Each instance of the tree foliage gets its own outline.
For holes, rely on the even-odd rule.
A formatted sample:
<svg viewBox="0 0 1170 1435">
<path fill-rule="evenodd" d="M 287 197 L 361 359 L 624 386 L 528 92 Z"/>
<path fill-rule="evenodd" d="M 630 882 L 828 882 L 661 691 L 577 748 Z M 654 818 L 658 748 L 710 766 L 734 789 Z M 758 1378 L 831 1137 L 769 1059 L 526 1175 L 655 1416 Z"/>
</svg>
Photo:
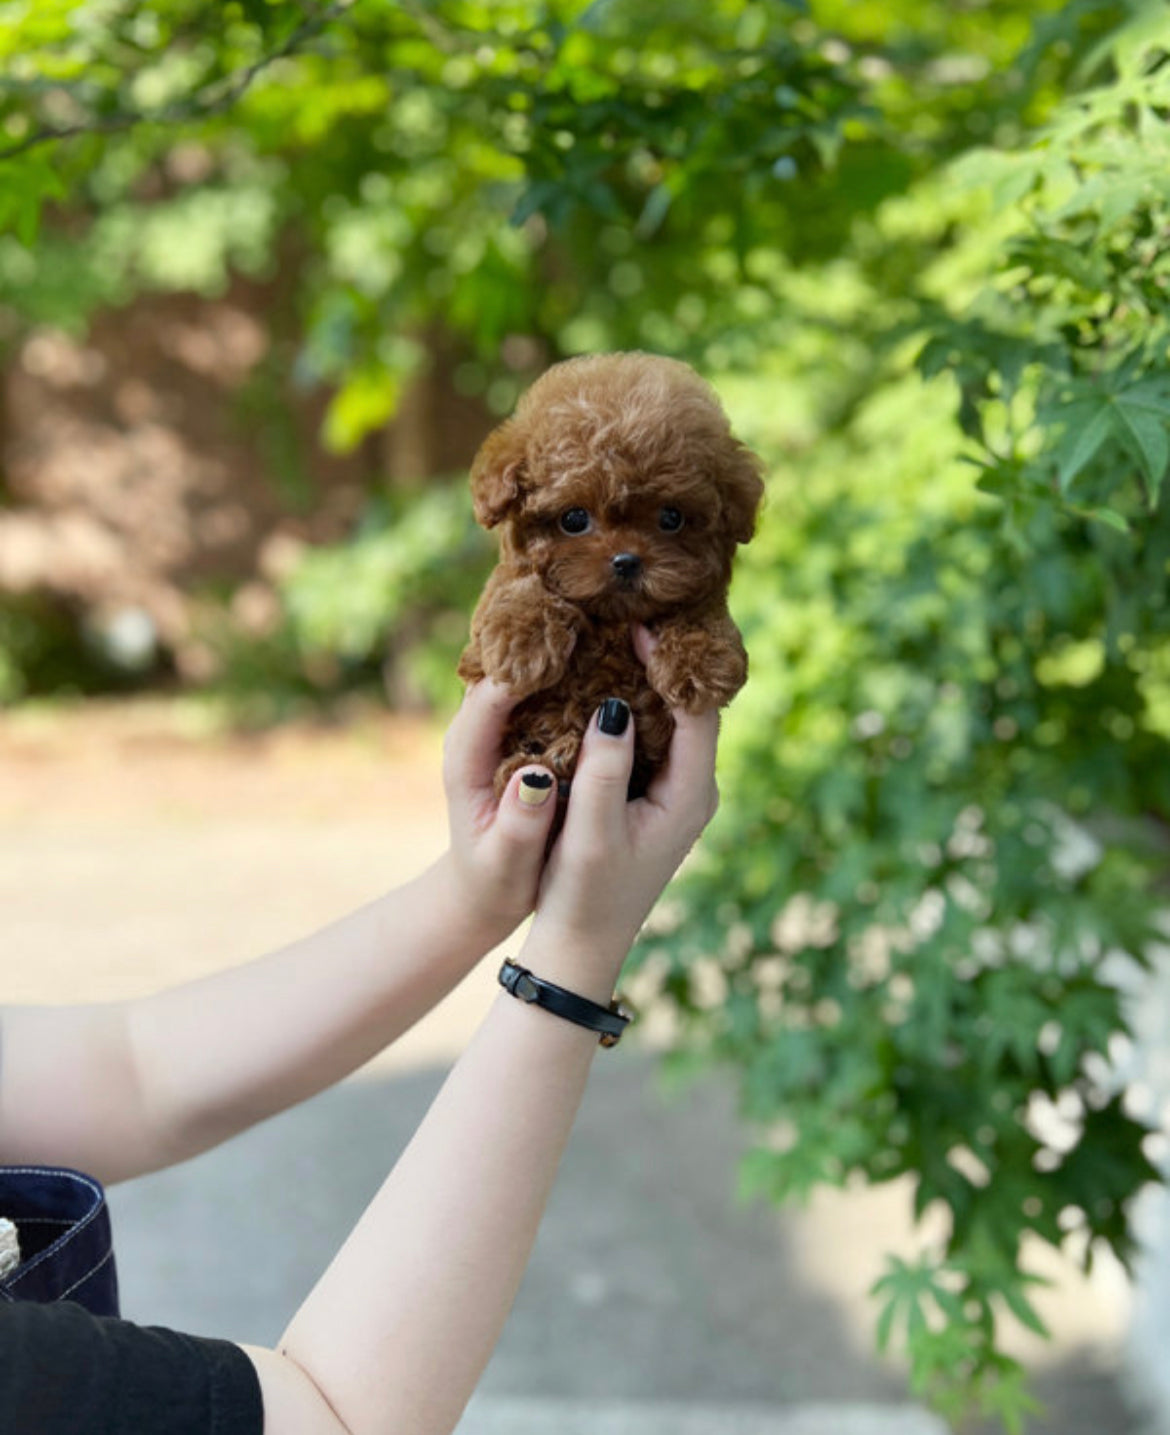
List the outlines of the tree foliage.
<svg viewBox="0 0 1170 1435">
<path fill-rule="evenodd" d="M 1040 1334 L 1028 1242 L 1132 1256 L 1129 1203 L 1154 1173 L 1144 1120 L 1110 1072 L 1128 1025 L 1124 999 L 1155 939 L 1170 803 L 1170 533 L 1162 490 L 1170 454 L 1166 236 L 1170 231 L 1170 29 L 1162 4 L 1077 0 L 1072 4 L 634 0 L 228 5 L 214 33 L 193 3 L 128 6 L 57 2 L 0 11 L 5 84 L 0 304 L 10 335 L 35 322 L 69 325 L 151 287 L 218 290 L 234 268 L 258 272 L 296 256 L 296 383 L 331 385 L 328 440 L 343 448 L 386 420 L 437 331 L 459 343 L 458 382 L 503 412 L 543 361 L 586 349 L 641 346 L 686 357 L 717 377 L 739 428 L 772 465 L 767 512 L 734 589 L 754 675 L 726 725 L 722 815 L 642 953 L 640 978 L 681 1020 L 678 1066 L 722 1062 L 738 1073 L 744 1116 L 759 1138 L 742 1171 L 745 1189 L 783 1202 L 825 1183 L 910 1177 L 917 1213 L 943 1212 L 946 1238 L 914 1259 L 895 1254 L 877 1287 L 877 1342 L 907 1350 L 914 1387 L 954 1418 L 975 1407 L 1018 1429 L 1032 1405 L 1002 1337 L 1009 1318 Z M 360 665 L 417 609 L 438 617 L 428 634 L 456 644 L 485 559 L 446 489 L 415 511 L 381 499 L 349 547 L 310 555 L 285 584 L 289 651 L 329 649 Z"/>
</svg>

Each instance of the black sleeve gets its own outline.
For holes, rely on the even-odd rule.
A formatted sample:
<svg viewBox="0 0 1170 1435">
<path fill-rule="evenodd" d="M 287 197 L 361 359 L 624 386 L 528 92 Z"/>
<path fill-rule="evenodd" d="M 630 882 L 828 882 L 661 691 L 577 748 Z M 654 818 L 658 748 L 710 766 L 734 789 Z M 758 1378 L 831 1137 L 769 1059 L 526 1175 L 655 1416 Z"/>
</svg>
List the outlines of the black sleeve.
<svg viewBox="0 0 1170 1435">
<path fill-rule="evenodd" d="M 198 1435 L 263 1435 L 263 1408 L 258 1378 L 250 1359 L 234 1344 L 92 1315 L 74 1303 L 0 1303 L 0 1429 L 7 1435 Z"/>
</svg>

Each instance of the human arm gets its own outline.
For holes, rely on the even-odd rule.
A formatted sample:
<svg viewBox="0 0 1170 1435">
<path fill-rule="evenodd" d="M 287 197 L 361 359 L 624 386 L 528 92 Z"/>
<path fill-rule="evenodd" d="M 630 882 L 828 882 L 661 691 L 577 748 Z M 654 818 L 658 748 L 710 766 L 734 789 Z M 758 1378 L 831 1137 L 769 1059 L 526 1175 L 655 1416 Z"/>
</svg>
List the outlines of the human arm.
<svg viewBox="0 0 1170 1435">
<path fill-rule="evenodd" d="M 276 1351 L 251 1350 L 265 1395 L 266 1434 L 445 1435 L 453 1429 L 497 1339 L 520 1281 L 598 1042 L 596 1034 L 500 994 L 408 1147 L 353 1232 L 285 1332 Z M 537 974 L 599 1002 L 607 1002 L 626 952 L 654 900 L 713 811 L 716 717 L 711 713 L 693 717 L 680 713 L 670 761 L 644 799 L 626 804 L 633 733 L 614 739 L 590 727 L 574 782 L 565 824 L 542 882 L 537 915 L 518 960 Z"/>
<path fill-rule="evenodd" d="M 443 761 L 452 836 L 447 853 L 421 876 L 303 940 L 250 963 L 183 986 L 131 1001 L 75 1006 L 7 1008 L 0 1012 L 0 1162 L 73 1165 L 111 1182 L 181 1160 L 318 1091 L 353 1070 L 415 1022 L 532 909 L 554 804 L 530 806 L 520 800 L 521 772 L 515 775 L 497 807 L 492 786 L 502 732 L 514 699 L 494 683 L 482 683 L 470 692 L 448 732 Z"/>
</svg>

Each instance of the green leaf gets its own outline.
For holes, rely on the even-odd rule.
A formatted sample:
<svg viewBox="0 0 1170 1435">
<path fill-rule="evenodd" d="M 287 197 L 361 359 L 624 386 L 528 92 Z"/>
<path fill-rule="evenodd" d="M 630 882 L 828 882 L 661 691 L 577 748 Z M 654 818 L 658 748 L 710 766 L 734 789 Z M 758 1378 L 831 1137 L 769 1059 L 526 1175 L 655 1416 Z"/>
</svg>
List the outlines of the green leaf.
<svg viewBox="0 0 1170 1435">
<path fill-rule="evenodd" d="M 350 453 L 367 434 L 389 421 L 397 407 L 399 392 L 397 379 L 386 370 L 380 367 L 354 371 L 333 398 L 326 413 L 323 426 L 323 437 L 326 445 L 333 453 Z"/>
<path fill-rule="evenodd" d="M 1137 356 L 1133 356 L 1112 376 L 1110 388 L 1083 381 L 1069 387 L 1065 401 L 1039 409 L 1038 418 L 1064 429 L 1055 449 L 1060 491 L 1066 495 L 1073 481 L 1109 441 L 1116 443 L 1136 462 L 1146 481 L 1152 502 L 1156 500 L 1170 457 L 1170 390 L 1165 379 L 1148 377 L 1123 386 L 1118 383 L 1130 373 Z"/>
<path fill-rule="evenodd" d="M 6 228 L 12 229 L 25 249 L 31 249 L 36 241 L 40 228 L 42 210 L 47 200 L 64 197 L 67 191 L 64 183 L 46 148 L 42 147 L 0 163 L 0 234 Z"/>
<path fill-rule="evenodd" d="M 1052 275 L 1070 280 L 1085 290 L 1096 293 L 1108 283 L 1108 271 L 1103 254 L 1092 249 L 1047 235 L 1020 236 L 1009 246 L 1006 259 L 1008 265 L 1024 265 L 1036 273 Z"/>
<path fill-rule="evenodd" d="M 985 1414 L 999 1419 L 1008 1435 L 1024 1435 L 1026 1417 L 1030 1415 L 1042 1415 L 1045 1407 L 1025 1388 L 1026 1373 L 1018 1362 L 999 1352 L 988 1356 L 978 1384 L 980 1410 Z"/>
<path fill-rule="evenodd" d="M 888 1348 L 894 1321 L 897 1311 L 897 1305 L 893 1299 L 888 1299 L 881 1309 L 875 1330 L 875 1341 L 877 1349 L 881 1354 L 885 1354 Z"/>
<path fill-rule="evenodd" d="M 1083 509 L 1070 505 L 1070 511 L 1088 520 L 1101 523 L 1120 533 L 1127 535 L 1131 533 L 1131 526 L 1122 515 L 1109 508 L 1103 508 Z"/>
<path fill-rule="evenodd" d="M 669 211 L 673 198 L 671 187 L 665 182 L 659 182 L 649 193 L 635 227 L 635 233 L 640 240 L 648 239 L 659 229 Z"/>
<path fill-rule="evenodd" d="M 1022 1283 L 1018 1285 L 1008 1280 L 998 1290 L 1008 1308 L 1021 1323 L 1035 1334 L 1049 1340 L 1051 1333 L 1023 1292 Z"/>
<path fill-rule="evenodd" d="M 912 1344 L 929 1330 L 925 1306 L 930 1305 L 945 1311 L 950 1305 L 951 1294 L 939 1283 L 943 1268 L 926 1254 L 912 1264 L 893 1254 L 887 1256 L 887 1270 L 870 1288 L 870 1295 L 884 1298 L 886 1305 L 881 1318 L 881 1327 L 887 1343 L 895 1320 L 901 1318 L 905 1323 L 908 1341 Z"/>
<path fill-rule="evenodd" d="M 1057 449 L 1059 486 L 1062 493 L 1067 494 L 1074 479 L 1095 456 L 1113 433 L 1114 418 L 1109 399 L 1103 398 L 1094 403 L 1081 402 L 1067 406 L 1060 415 L 1066 425 L 1066 437 Z"/>
<path fill-rule="evenodd" d="M 1114 429 L 1121 442 L 1142 469 L 1150 489 L 1151 500 L 1156 501 L 1170 456 L 1170 400 L 1164 380 L 1147 380 L 1134 385 L 1112 396 L 1114 411 Z"/>
<path fill-rule="evenodd" d="M 1090 1234 L 1107 1242 L 1115 1255 L 1128 1270 L 1133 1254 L 1133 1239 L 1125 1218 L 1125 1205 L 1147 1183 L 1162 1179 L 1142 1149 L 1150 1129 L 1126 1115 L 1123 1108 L 1124 1092 L 1119 1092 L 1099 1109 L 1087 1111 L 1078 1143 L 1066 1154 L 1056 1173 L 1067 1203 L 1081 1208 Z"/>
</svg>

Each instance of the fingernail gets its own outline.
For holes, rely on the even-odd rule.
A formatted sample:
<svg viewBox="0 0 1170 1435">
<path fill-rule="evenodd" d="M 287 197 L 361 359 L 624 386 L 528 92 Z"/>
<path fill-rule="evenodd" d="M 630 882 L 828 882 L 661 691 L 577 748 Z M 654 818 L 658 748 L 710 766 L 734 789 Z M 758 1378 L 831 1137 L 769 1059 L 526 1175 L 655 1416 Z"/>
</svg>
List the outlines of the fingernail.
<svg viewBox="0 0 1170 1435">
<path fill-rule="evenodd" d="M 628 725 L 630 713 L 629 706 L 622 699 L 610 698 L 603 703 L 600 709 L 598 720 L 598 726 L 601 732 L 614 737 L 623 735 Z"/>
<path fill-rule="evenodd" d="M 521 778 L 518 794 L 521 802 L 530 806 L 542 806 L 552 794 L 554 780 L 551 774 L 543 772 L 525 772 Z"/>
</svg>

